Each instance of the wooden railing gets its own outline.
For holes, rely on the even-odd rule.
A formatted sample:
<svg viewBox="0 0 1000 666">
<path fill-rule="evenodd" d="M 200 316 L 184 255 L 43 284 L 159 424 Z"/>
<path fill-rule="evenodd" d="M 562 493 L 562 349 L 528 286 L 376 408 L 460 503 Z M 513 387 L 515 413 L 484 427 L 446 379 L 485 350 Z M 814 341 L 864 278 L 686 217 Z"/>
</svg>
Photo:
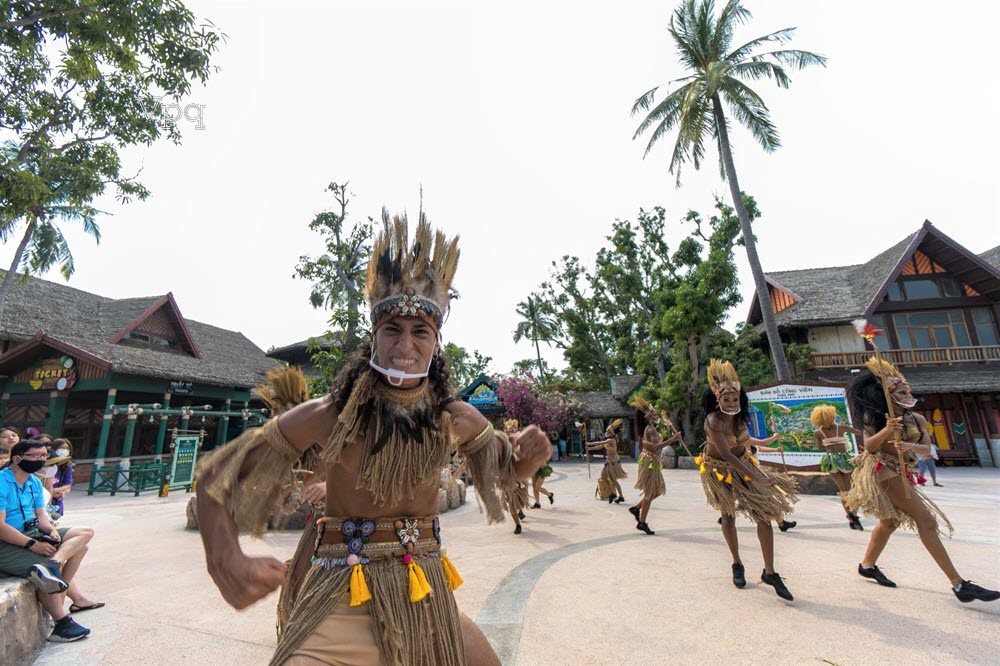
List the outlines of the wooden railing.
<svg viewBox="0 0 1000 666">
<path fill-rule="evenodd" d="M 895 365 L 903 366 L 950 365 L 954 364 L 1000 362 L 1000 346 L 979 346 L 973 347 L 938 348 L 902 350 L 889 350 L 881 352 L 882 358 Z M 834 369 L 863 367 L 866 361 L 872 356 L 872 352 L 836 352 L 811 354 L 815 369 Z"/>
</svg>

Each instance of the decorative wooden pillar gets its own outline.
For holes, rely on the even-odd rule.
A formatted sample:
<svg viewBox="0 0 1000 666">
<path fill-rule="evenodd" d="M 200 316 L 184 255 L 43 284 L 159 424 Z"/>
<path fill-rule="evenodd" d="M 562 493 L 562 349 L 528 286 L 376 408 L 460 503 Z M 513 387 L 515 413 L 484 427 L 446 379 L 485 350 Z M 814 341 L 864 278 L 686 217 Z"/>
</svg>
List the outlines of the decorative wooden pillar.
<svg viewBox="0 0 1000 666">
<path fill-rule="evenodd" d="M 226 444 L 227 442 L 229 418 L 228 414 L 221 416 L 218 423 L 217 429 L 215 446 L 218 448 Z M 231 408 L 231 399 L 227 398 L 224 403 L 223 412 L 229 412 Z"/>
<path fill-rule="evenodd" d="M 120 465 L 124 469 L 129 469 L 135 430 L 138 417 L 138 412 L 130 409 L 127 418 L 125 437 Z"/>
<path fill-rule="evenodd" d="M 101 431 L 96 455 L 94 465 L 95 469 L 104 466 L 104 462 L 113 416 L 111 409 L 113 407 L 117 392 L 116 388 L 109 389 L 106 401 L 105 413 L 103 417 Z"/>
<path fill-rule="evenodd" d="M 155 462 L 159 463 L 162 462 L 162 458 L 168 421 L 168 415 L 161 415 L 158 429 L 155 453 Z M 171 394 L 169 392 L 164 394 L 163 405 L 163 409 L 169 409 L 170 405 Z"/>
<path fill-rule="evenodd" d="M 45 423 L 44 432 L 54 438 L 61 436 L 61 431 L 65 418 L 68 400 L 67 393 L 53 390 L 50 394 L 50 399 L 48 407 L 48 412 Z"/>
</svg>

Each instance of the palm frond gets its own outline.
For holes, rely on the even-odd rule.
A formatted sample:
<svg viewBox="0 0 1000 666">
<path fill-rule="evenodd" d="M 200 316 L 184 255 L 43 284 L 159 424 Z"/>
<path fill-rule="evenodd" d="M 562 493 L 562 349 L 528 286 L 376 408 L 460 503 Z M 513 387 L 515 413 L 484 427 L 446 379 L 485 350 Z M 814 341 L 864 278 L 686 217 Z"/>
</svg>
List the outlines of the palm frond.
<svg viewBox="0 0 1000 666">
<path fill-rule="evenodd" d="M 777 85 L 782 88 L 789 88 L 790 80 L 782 67 L 776 63 L 754 60 L 749 61 L 737 64 L 731 67 L 730 72 L 732 76 L 746 80 L 746 79 L 759 80 L 763 78 L 774 79 Z"/>
<path fill-rule="evenodd" d="M 828 60 L 825 56 L 807 51 L 797 50 L 780 50 L 756 54 L 755 59 L 773 58 L 787 66 L 797 69 L 803 69 L 811 65 L 826 66 Z"/>
<path fill-rule="evenodd" d="M 697 87 L 698 81 L 693 81 L 675 90 L 662 100 L 642 121 L 633 135 L 633 140 L 644 132 L 654 123 L 660 122 L 661 126 L 665 123 L 668 129 L 674 126 L 684 110 L 686 101 L 690 97 L 692 88 Z M 652 145 L 652 141 L 646 151 L 647 155 Z"/>
<path fill-rule="evenodd" d="M 751 89 L 740 81 L 730 78 L 721 92 L 734 116 L 739 123 L 745 126 L 761 147 L 767 152 L 772 152 L 780 146 L 780 140 L 777 129 L 770 118 L 768 109 L 759 96 Z"/>
<path fill-rule="evenodd" d="M 752 55 L 752 51 L 759 46 L 772 42 L 781 44 L 786 43 L 791 39 L 796 28 L 792 27 L 783 29 L 754 39 L 746 43 L 725 55 L 727 61 L 734 63 L 741 62 Z"/>
<path fill-rule="evenodd" d="M 631 112 L 632 117 L 640 111 L 647 111 L 654 100 L 655 94 L 660 86 L 656 86 L 645 93 L 638 98 L 633 105 Z"/>
<path fill-rule="evenodd" d="M 730 0 L 720 13 L 716 20 L 713 41 L 711 47 L 712 52 L 718 56 L 726 53 L 731 45 L 733 33 L 736 26 L 746 23 L 752 16 L 750 12 L 740 4 L 740 0 Z"/>
</svg>

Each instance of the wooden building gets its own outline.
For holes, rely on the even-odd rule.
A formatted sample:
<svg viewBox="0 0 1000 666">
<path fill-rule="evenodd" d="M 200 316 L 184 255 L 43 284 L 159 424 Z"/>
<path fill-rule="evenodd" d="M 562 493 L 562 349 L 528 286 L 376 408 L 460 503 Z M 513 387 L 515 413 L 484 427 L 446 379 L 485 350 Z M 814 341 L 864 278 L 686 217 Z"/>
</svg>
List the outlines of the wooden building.
<svg viewBox="0 0 1000 666">
<path fill-rule="evenodd" d="M 637 440 L 645 425 L 645 419 L 635 408 L 629 405 L 628 401 L 635 392 L 645 384 L 647 375 L 620 375 L 612 377 L 610 391 L 570 392 L 571 396 L 582 403 L 586 407 L 588 415 L 586 433 L 588 441 L 603 439 L 603 434 L 608 425 L 614 420 L 620 418 L 622 422 L 622 428 L 618 431 L 619 437 L 618 451 L 620 456 L 637 457 Z"/>
<path fill-rule="evenodd" d="M 808 343 L 817 350 L 812 358 L 814 369 L 796 373 L 806 379 L 847 384 L 870 356 L 850 322 L 864 317 L 886 332 L 876 340 L 885 358 L 902 369 L 922 402 L 917 408 L 930 422 L 943 461 L 1000 466 L 1000 246 L 976 255 L 925 221 L 920 229 L 862 265 L 772 272 L 766 275 L 770 293 L 770 304 L 783 342 Z M 761 324 L 760 304 L 754 296 L 748 318 L 749 324 Z"/>
<path fill-rule="evenodd" d="M 278 364 L 242 334 L 184 318 L 172 294 L 143 298 L 111 299 L 38 278 L 13 282 L 0 325 L 0 422 L 23 435 L 29 427 L 72 441 L 77 463 L 111 464 L 122 456 L 129 416 L 112 414 L 112 405 L 157 404 L 172 407 L 211 405 L 213 411 L 237 410 L 249 406 L 252 388 L 266 380 L 266 372 Z M 205 429 L 207 433 L 206 450 L 237 435 L 246 424 L 238 421 L 229 427 L 228 417 L 196 416 L 190 419 L 176 416 L 134 417 L 131 459 L 148 461 L 162 452 L 164 431 L 178 428 Z"/>
</svg>

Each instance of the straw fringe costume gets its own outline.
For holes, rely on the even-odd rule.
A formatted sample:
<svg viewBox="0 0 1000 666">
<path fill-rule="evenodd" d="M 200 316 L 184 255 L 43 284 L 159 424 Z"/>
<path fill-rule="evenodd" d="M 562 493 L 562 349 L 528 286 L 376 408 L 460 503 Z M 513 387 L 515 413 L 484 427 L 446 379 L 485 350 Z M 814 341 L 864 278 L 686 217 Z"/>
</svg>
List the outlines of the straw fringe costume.
<svg viewBox="0 0 1000 666">
<path fill-rule="evenodd" d="M 601 500 L 607 500 L 616 490 L 615 482 L 629 478 L 622 465 L 615 446 L 605 448 L 606 456 L 603 468 L 598 480 L 597 492 L 598 496 Z"/>
<path fill-rule="evenodd" d="M 645 449 L 639 454 L 637 480 L 634 487 L 642 493 L 644 499 L 654 499 L 665 494 L 665 483 L 662 472 L 663 467 L 658 453 L 650 452 Z"/>
<path fill-rule="evenodd" d="M 451 592 L 463 582 L 442 546 L 440 525 L 435 515 L 367 518 L 326 516 L 317 522 L 309 567 L 270 663 L 277 666 L 296 653 L 339 664 L 350 656 L 363 664 L 450 666 L 466 663 L 459 613 Z M 418 487 L 437 483 L 453 452 L 472 479 L 490 523 L 503 522 L 505 509 L 520 502 L 511 441 L 489 425 L 466 442 L 453 441 L 451 416 L 430 392 L 427 380 L 414 389 L 395 388 L 380 380 L 375 368 L 363 367 L 320 455 L 327 465 L 338 465 L 349 446 L 363 448 L 356 489 L 369 495 L 375 506 L 399 505 Z M 372 312 L 372 331 L 393 317 L 416 316 L 439 329 L 451 295 L 450 287 L 458 260 L 457 238 L 447 241 L 439 231 L 434 238 L 422 212 L 410 247 L 405 217 L 391 219 L 383 212 L 384 230 L 376 241 L 368 270 L 367 295 Z M 203 459 L 200 472 L 212 471 L 212 477 L 198 488 L 223 505 L 241 530 L 262 534 L 275 506 L 289 508 L 300 484 L 295 474 L 302 456 L 282 434 L 275 418 Z M 242 479 L 238 474 L 247 456 L 263 446 L 267 453 Z"/>
<path fill-rule="evenodd" d="M 755 523 L 781 522 L 785 516 L 793 512 L 798 498 L 795 494 L 796 485 L 793 479 L 784 474 L 769 471 L 759 466 L 757 460 L 745 446 L 750 437 L 748 432 L 742 431 L 739 437 L 727 436 L 731 449 L 745 447 L 740 459 L 746 465 L 754 468 L 761 477 L 777 480 L 776 487 L 766 487 L 742 477 L 738 471 L 731 469 L 725 461 L 703 453 L 694 460 L 699 466 L 700 476 L 708 505 L 722 514 L 733 516 L 740 514 Z"/>
</svg>

